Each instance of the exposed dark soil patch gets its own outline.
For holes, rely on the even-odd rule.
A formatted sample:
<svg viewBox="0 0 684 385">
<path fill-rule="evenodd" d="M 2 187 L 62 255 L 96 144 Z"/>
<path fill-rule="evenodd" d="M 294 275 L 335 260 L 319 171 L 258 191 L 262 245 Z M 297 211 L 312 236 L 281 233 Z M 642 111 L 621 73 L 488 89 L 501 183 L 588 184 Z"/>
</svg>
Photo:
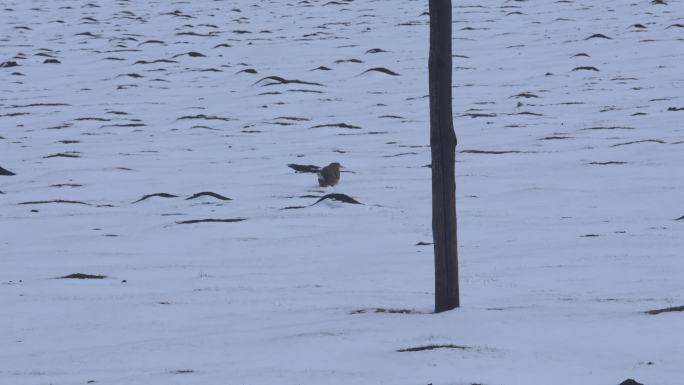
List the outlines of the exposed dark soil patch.
<svg viewBox="0 0 684 385">
<path fill-rule="evenodd" d="M 349 63 L 353 63 L 360 64 L 364 62 L 358 59 L 339 59 L 334 62 L 336 64 Z"/>
<path fill-rule="evenodd" d="M 25 112 L 14 112 L 16 113 L 0 114 L 0 117 L 12 117 L 26 115 L 30 115 L 29 113 Z"/>
<path fill-rule="evenodd" d="M 582 131 L 587 130 L 619 130 L 617 129 L 624 130 L 632 130 L 636 129 L 632 127 L 618 126 L 609 126 L 603 127 L 605 126 L 598 126 L 596 127 L 590 127 L 581 129 Z"/>
<path fill-rule="evenodd" d="M 312 206 L 319 203 L 324 200 L 328 199 L 338 201 L 345 203 L 354 204 L 362 204 L 353 198 L 345 194 L 337 193 L 332 193 L 326 195 L 322 197 L 316 202 L 312 205 Z"/>
<path fill-rule="evenodd" d="M 651 315 L 657 315 L 662 313 L 673 312 L 684 312 L 684 306 L 679 306 L 675 307 L 671 307 L 646 311 L 645 313 Z"/>
<path fill-rule="evenodd" d="M 111 121 L 111 119 L 95 117 L 83 117 L 74 119 L 76 121 L 99 121 L 106 122 Z"/>
<path fill-rule="evenodd" d="M 310 82 L 294 79 L 287 79 L 277 76 L 269 76 L 263 78 L 252 84 L 252 85 L 256 85 L 262 82 L 261 86 L 268 86 L 282 84 L 298 84 L 320 86 L 325 86 L 322 84 L 314 82 Z"/>
<path fill-rule="evenodd" d="M 601 72 L 596 67 L 590 66 L 579 66 L 581 67 L 576 67 L 571 71 L 590 71 Z"/>
<path fill-rule="evenodd" d="M 0 167 L 0 175 L 5 176 L 11 176 L 16 175 L 16 174 L 2 167 Z"/>
<path fill-rule="evenodd" d="M 282 120 L 297 121 L 297 122 L 302 121 L 308 121 L 311 119 L 301 117 L 287 116 L 281 116 L 274 119 L 278 120 Z"/>
<path fill-rule="evenodd" d="M 119 124 L 105 125 L 101 126 L 101 128 L 116 127 L 144 127 L 147 125 L 143 123 L 126 123 L 124 124 Z"/>
<path fill-rule="evenodd" d="M 178 62 L 174 60 L 164 59 L 160 59 L 152 61 L 139 60 L 134 63 L 134 65 L 140 64 L 145 65 L 150 64 L 165 63 L 169 64 L 178 63 Z"/>
<path fill-rule="evenodd" d="M 288 210 L 299 209 L 303 209 L 307 207 L 308 206 L 289 206 L 279 209 L 282 210 Z"/>
<path fill-rule="evenodd" d="M 388 134 L 388 131 L 369 131 L 371 132 L 359 133 L 340 133 L 337 135 L 342 136 L 350 136 L 369 135 L 381 135 Z M 341 152 L 344 153 L 346 152 Z"/>
<path fill-rule="evenodd" d="M 292 169 L 299 173 L 317 173 L 319 172 L 321 168 L 319 166 L 311 165 L 289 164 L 287 166 Z"/>
<path fill-rule="evenodd" d="M 385 155 L 382 157 L 389 158 L 398 157 L 402 156 L 411 155 L 418 155 L 418 153 L 414 152 L 406 152 L 404 153 L 400 153 L 392 155 Z"/>
<path fill-rule="evenodd" d="M 321 94 L 324 92 L 317 90 L 298 89 L 288 89 L 287 92 L 292 92 L 311 93 L 316 93 Z"/>
<path fill-rule="evenodd" d="M 613 145 L 610 147 L 616 147 L 634 144 L 641 143 L 654 143 L 665 144 L 667 143 L 661 140 L 649 139 L 647 140 L 641 140 L 623 143 Z"/>
<path fill-rule="evenodd" d="M 361 127 L 344 123 L 339 123 L 335 124 L 328 124 L 312 126 L 311 128 L 317 128 L 332 127 L 350 129 L 361 129 Z"/>
<path fill-rule="evenodd" d="M 498 115 L 494 113 L 466 113 L 460 116 L 468 116 L 472 118 L 492 117 L 496 117 Z"/>
<path fill-rule="evenodd" d="M 175 374 L 190 374 L 195 373 L 195 371 L 191 369 L 183 369 L 179 370 L 176 370 L 171 373 Z"/>
<path fill-rule="evenodd" d="M 59 153 L 50 155 L 43 157 L 46 159 L 51 158 L 55 158 L 59 157 L 64 158 L 80 158 L 80 153 L 76 152 L 66 152 L 62 153 Z"/>
<path fill-rule="evenodd" d="M 450 344 L 434 344 L 428 345 L 423 346 L 406 348 L 397 350 L 397 352 L 416 352 L 429 350 L 442 349 L 451 349 L 466 350 L 470 349 L 469 347 Z"/>
<path fill-rule="evenodd" d="M 377 313 L 400 314 L 424 314 L 421 312 L 409 309 L 398 309 L 376 308 L 369 308 L 367 309 L 360 309 L 352 311 L 348 314 L 356 314 Z"/>
<path fill-rule="evenodd" d="M 188 52 L 186 53 L 178 54 L 173 56 L 173 58 L 174 58 L 186 55 L 192 57 L 205 57 L 207 56 L 203 54 L 198 52 Z"/>
<path fill-rule="evenodd" d="M 8 68 L 20 66 L 19 65 L 16 61 L 7 61 L 5 62 L 0 63 L 0 68 Z"/>
<path fill-rule="evenodd" d="M 616 165 L 627 164 L 627 162 L 621 161 L 608 161 L 606 162 L 590 162 L 589 165 Z"/>
<path fill-rule="evenodd" d="M 584 39 L 587 40 L 596 38 L 607 39 L 613 39 L 603 34 L 599 34 L 601 33 L 597 34 L 594 34 Z"/>
<path fill-rule="evenodd" d="M 370 72 L 378 72 L 386 74 L 392 76 L 399 76 L 399 74 L 386 68 L 382 67 L 376 67 L 367 70 L 362 73 L 363 74 Z"/>
<path fill-rule="evenodd" d="M 190 200 L 205 196 L 207 196 L 226 201 L 228 200 L 232 200 L 232 199 L 216 193 L 212 192 L 201 192 L 195 194 L 188 198 L 186 198 L 186 200 Z"/>
<path fill-rule="evenodd" d="M 497 151 L 495 150 L 464 150 L 459 152 L 462 152 L 460 153 L 477 154 L 507 154 L 518 153 L 522 153 L 522 151 L 512 150 Z"/>
<path fill-rule="evenodd" d="M 95 275 L 79 273 L 73 273 L 75 274 L 71 274 L 64 276 L 58 278 L 61 279 L 104 279 L 108 277 L 104 275 Z"/>
<path fill-rule="evenodd" d="M 196 119 L 207 120 L 215 120 L 230 121 L 234 119 L 216 116 L 209 116 L 202 114 L 198 114 L 200 115 L 188 116 L 183 116 L 176 119 L 179 120 L 192 120 Z"/>
<path fill-rule="evenodd" d="M 512 113 L 508 115 L 524 115 L 539 116 L 543 116 L 543 114 L 531 112 L 529 111 L 524 111 L 522 112 Z"/>
<path fill-rule="evenodd" d="M 510 98 L 538 98 L 540 97 L 536 95 L 528 92 L 524 92 L 519 94 L 508 97 Z"/>
<path fill-rule="evenodd" d="M 632 379 L 628 379 L 619 384 L 622 385 L 644 385 Z"/>
<path fill-rule="evenodd" d="M 47 204 L 56 203 L 71 204 L 75 204 L 86 205 L 90 206 L 90 204 L 81 201 L 61 200 L 53 200 L 49 201 L 31 201 L 18 203 L 18 205 L 26 205 Z"/>
<path fill-rule="evenodd" d="M 31 103 L 33 104 L 21 105 L 14 105 L 10 107 L 13 108 L 19 108 L 38 107 L 49 107 L 66 106 L 70 106 L 70 104 L 64 103 Z"/>
<path fill-rule="evenodd" d="M 146 195 L 139 199 L 131 203 L 137 203 L 144 200 L 154 197 L 169 198 L 176 198 L 179 196 L 167 193 L 153 193 L 155 194 L 150 194 Z"/>
<path fill-rule="evenodd" d="M 246 220 L 243 218 L 234 218 L 230 219 L 206 219 L 196 220 L 178 221 L 175 223 L 180 224 L 186 224 L 207 223 L 231 223 L 240 222 Z"/>
</svg>

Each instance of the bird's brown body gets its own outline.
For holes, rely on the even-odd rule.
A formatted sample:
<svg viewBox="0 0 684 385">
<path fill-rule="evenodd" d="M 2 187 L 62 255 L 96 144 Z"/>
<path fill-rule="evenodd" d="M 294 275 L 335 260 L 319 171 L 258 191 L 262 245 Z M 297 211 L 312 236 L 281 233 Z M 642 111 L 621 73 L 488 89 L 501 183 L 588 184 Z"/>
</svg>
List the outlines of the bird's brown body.
<svg viewBox="0 0 684 385">
<path fill-rule="evenodd" d="M 319 185 L 322 187 L 333 186 L 337 184 L 340 179 L 340 163 L 335 162 L 324 167 L 319 171 L 318 176 Z"/>
</svg>

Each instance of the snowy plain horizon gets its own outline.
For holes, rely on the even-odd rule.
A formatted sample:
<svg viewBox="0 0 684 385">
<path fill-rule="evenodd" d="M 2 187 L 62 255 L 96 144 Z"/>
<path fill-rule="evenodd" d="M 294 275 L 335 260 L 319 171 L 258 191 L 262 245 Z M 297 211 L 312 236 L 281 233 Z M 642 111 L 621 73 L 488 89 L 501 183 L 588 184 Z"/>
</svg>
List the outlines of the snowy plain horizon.
<svg viewBox="0 0 684 385">
<path fill-rule="evenodd" d="M 261 1 L 153 1 L 35 0 L 0 2 L 0 168 L 0 251 L 0 384 L 22 385 L 131 384 L 368 384 L 417 385 L 619 384 L 630 378 L 646 385 L 681 385 L 684 380 L 684 312 L 646 312 L 684 306 L 684 180 L 681 167 L 684 156 L 684 1 L 454 1 L 454 123 L 458 139 L 456 167 L 461 309 L 434 315 L 427 65 L 429 22 L 426 0 Z M 333 161 L 345 165 L 338 186 L 320 188 L 314 173 L 296 173 L 288 164 L 323 166 Z M 319 199 L 329 193 L 346 194 L 362 204 Z"/>
</svg>

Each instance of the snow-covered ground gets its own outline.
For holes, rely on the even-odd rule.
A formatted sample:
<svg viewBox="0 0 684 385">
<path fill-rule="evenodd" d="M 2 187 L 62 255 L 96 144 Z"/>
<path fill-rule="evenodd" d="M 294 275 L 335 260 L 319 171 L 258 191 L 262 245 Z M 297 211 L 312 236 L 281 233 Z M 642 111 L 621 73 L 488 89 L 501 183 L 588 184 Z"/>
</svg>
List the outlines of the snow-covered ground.
<svg viewBox="0 0 684 385">
<path fill-rule="evenodd" d="M 455 126 L 459 137 L 457 172 L 462 309 L 433 315 L 433 264 L 431 242 L 427 85 L 428 20 L 426 0 L 191 1 L 15 0 L 0 3 L 0 167 L 17 174 L 0 179 L 0 384 L 430 384 L 617 384 L 630 377 L 648 385 L 684 384 L 684 313 L 644 314 L 648 310 L 684 305 L 684 219 L 684 126 L 684 1 L 655 4 L 648 1 L 454 1 Z M 318 188 L 315 174 L 293 172 L 288 163 L 324 165 L 336 161 L 347 167 L 337 187 Z M 347 194 L 364 204 L 358 205 L 316 199 L 330 192 Z M 104 279 L 57 279 L 75 273 L 105 275 Z M 452 346 L 420 351 L 399 351 L 432 345 Z M 231 200 L 206 195 L 186 200 L 198 192 L 213 192 Z M 207 219 L 243 221 L 181 223 Z"/>
</svg>

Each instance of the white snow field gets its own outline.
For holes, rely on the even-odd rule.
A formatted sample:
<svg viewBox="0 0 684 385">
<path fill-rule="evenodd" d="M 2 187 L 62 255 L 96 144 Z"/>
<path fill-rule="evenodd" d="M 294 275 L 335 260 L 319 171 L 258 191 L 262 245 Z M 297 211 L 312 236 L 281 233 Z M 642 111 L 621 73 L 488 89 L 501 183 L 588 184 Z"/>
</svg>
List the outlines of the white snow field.
<svg viewBox="0 0 684 385">
<path fill-rule="evenodd" d="M 645 312 L 684 306 L 684 0 L 520 1 L 454 1 L 454 112 L 458 143 L 457 178 L 462 308 L 434 315 L 429 130 L 427 90 L 428 21 L 427 0 L 235 0 L 231 1 L 0 0 L 0 175 L 0 191 L 0 385 L 71 384 L 253 384 L 616 385 L 630 378 L 646 385 L 684 385 L 684 311 Z M 345 167 L 340 183 L 332 188 L 318 188 L 315 174 L 295 172 L 288 163 L 322 166 L 337 161 Z M 326 200 L 313 204 L 327 193 L 346 194 L 363 204 Z M 101 279 L 67 279 L 72 274 L 102 275 Z"/>
</svg>

